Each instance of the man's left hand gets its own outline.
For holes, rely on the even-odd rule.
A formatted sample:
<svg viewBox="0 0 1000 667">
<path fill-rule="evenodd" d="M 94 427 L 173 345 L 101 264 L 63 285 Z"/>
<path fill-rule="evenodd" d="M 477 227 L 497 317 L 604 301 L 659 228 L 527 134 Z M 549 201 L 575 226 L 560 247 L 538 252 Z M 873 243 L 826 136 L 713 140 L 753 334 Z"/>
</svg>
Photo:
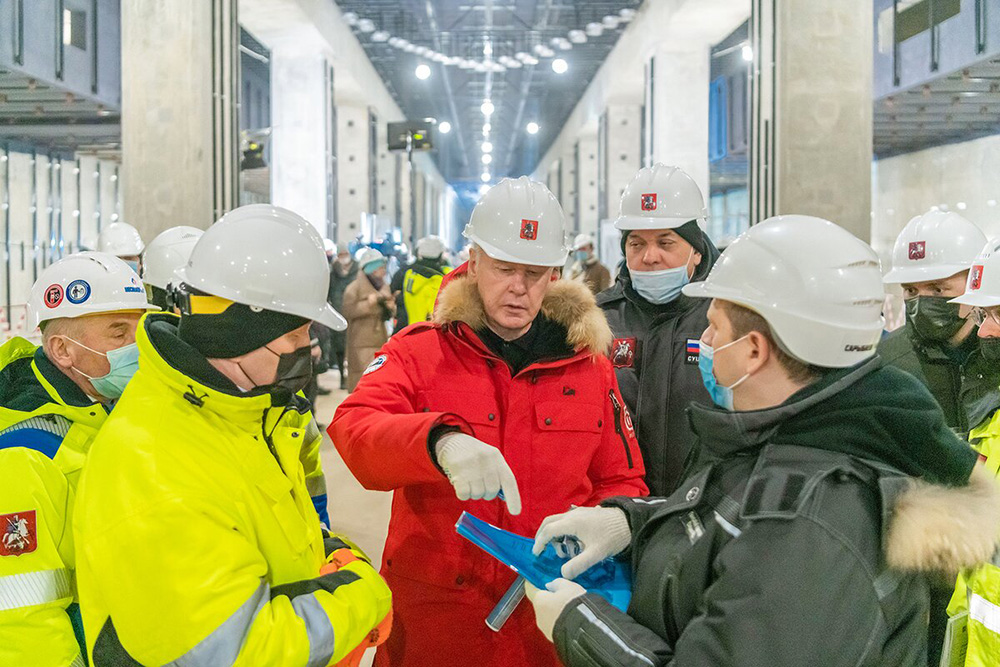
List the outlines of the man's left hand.
<svg viewBox="0 0 1000 667">
<path fill-rule="evenodd" d="M 549 583 L 546 590 L 539 590 L 527 581 L 525 585 L 526 594 L 534 607 L 537 626 L 549 641 L 552 641 L 552 635 L 555 624 L 567 605 L 586 593 L 585 589 L 575 582 L 562 578 L 558 578 Z"/>
</svg>

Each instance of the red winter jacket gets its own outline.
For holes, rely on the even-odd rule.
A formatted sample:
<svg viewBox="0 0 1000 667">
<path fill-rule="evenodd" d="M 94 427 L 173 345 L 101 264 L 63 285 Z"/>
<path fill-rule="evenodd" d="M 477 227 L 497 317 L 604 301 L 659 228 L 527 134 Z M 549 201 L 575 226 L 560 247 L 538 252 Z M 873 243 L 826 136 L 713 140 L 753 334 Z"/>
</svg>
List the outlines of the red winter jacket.
<svg viewBox="0 0 1000 667">
<path fill-rule="evenodd" d="M 435 310 L 435 322 L 413 324 L 389 340 L 369 367 L 356 390 L 339 406 L 328 432 L 348 467 L 367 489 L 396 490 L 382 570 L 394 587 L 395 630 L 386 647 L 392 661 L 378 660 L 377 665 L 477 665 L 558 664 L 524 603 L 500 635 L 491 635 L 483 620 L 514 579 L 514 574 L 456 534 L 454 525 L 463 510 L 520 535 L 533 536 L 543 518 L 616 495 L 640 496 L 647 492 L 641 455 L 611 365 L 605 355 L 612 335 L 590 292 L 580 282 L 556 281 L 542 304 L 543 315 L 568 327 L 567 341 L 577 353 L 570 358 L 533 363 L 512 378 L 508 366 L 487 349 L 473 331 L 484 326 L 483 306 L 475 287 L 465 276 L 450 280 Z M 445 422 L 501 449 L 517 480 L 524 509 L 519 516 L 509 516 L 502 501 L 459 501 L 450 483 L 432 460 L 427 443 L 430 429 Z M 446 644 L 463 637 L 453 654 Z M 441 604 L 420 609 L 431 598 Z M 429 663 L 427 650 L 435 652 Z"/>
</svg>

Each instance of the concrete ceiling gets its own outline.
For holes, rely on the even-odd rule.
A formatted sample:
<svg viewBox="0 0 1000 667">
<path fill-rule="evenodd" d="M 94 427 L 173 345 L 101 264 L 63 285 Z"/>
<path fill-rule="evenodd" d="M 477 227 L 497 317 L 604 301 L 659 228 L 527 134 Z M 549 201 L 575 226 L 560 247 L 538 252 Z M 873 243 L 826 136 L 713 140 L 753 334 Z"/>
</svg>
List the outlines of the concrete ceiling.
<svg viewBox="0 0 1000 667">
<path fill-rule="evenodd" d="M 568 42 L 570 30 L 586 31 L 588 24 L 600 24 L 608 17 L 621 17 L 620 10 L 637 10 L 643 0 L 337 0 L 337 4 L 353 24 L 352 29 L 399 106 L 410 119 L 434 118 L 451 123 L 452 132 L 439 136 L 435 159 L 444 178 L 452 183 L 478 182 L 485 168 L 493 179 L 529 173 L 554 139 L 628 23 L 606 20 L 599 35 L 588 34 L 584 43 Z M 398 46 L 399 39 L 449 57 L 494 65 L 491 72 L 454 64 L 444 64 Z M 494 105 L 488 138 L 483 132 L 485 118 L 480 108 L 487 97 Z M 483 167 L 481 145 L 486 138 L 493 144 L 492 164 Z M 564 58 L 570 67 L 565 74 L 556 74 L 550 65 L 555 58 Z M 414 73 L 421 62 L 431 66 L 431 77 L 421 82 Z M 533 120 L 542 128 L 537 135 L 529 135 L 524 128 Z M 508 65 L 519 53 L 529 56 L 519 67 Z"/>
</svg>

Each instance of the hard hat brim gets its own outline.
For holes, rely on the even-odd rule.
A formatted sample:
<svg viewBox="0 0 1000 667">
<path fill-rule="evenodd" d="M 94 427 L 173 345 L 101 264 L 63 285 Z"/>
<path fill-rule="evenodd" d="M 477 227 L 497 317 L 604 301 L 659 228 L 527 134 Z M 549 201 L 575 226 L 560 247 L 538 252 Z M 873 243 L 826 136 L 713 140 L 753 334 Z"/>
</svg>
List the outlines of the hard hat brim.
<svg viewBox="0 0 1000 667">
<path fill-rule="evenodd" d="M 883 284 L 896 284 L 924 282 L 945 279 L 953 276 L 963 271 L 968 271 L 972 263 L 968 265 L 957 264 L 922 267 L 901 267 L 890 270 L 883 278 Z"/>
<path fill-rule="evenodd" d="M 683 217 L 679 218 L 659 217 L 633 216 L 619 216 L 614 223 L 615 228 L 621 231 L 646 230 L 669 229 L 676 229 L 691 221 L 700 221 L 704 219 L 703 217 Z"/>
<path fill-rule="evenodd" d="M 568 251 L 563 251 L 560 257 L 553 257 L 544 261 L 539 260 L 529 261 L 514 256 L 501 250 L 495 246 L 480 239 L 466 236 L 478 246 L 491 258 L 500 261 L 530 266 L 560 267 L 564 266 L 568 258 Z"/>
<path fill-rule="evenodd" d="M 1000 296 L 993 296 L 986 294 L 972 294 L 966 293 L 947 301 L 950 303 L 979 307 L 988 307 L 1000 305 Z"/>
</svg>

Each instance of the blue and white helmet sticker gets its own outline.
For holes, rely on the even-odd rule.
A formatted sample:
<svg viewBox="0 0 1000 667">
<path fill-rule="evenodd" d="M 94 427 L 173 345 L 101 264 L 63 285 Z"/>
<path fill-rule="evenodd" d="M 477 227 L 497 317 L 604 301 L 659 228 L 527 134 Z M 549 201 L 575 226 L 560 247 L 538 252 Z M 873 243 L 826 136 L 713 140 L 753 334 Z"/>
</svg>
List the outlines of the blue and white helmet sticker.
<svg viewBox="0 0 1000 667">
<path fill-rule="evenodd" d="M 126 285 L 123 290 L 127 293 L 140 293 L 144 291 L 142 287 L 140 287 L 137 280 L 134 277 L 130 279 L 131 285 Z"/>
<path fill-rule="evenodd" d="M 91 296 L 91 288 L 88 282 L 81 279 L 71 282 L 66 289 L 66 297 L 71 304 L 80 304 L 86 301 Z"/>
<path fill-rule="evenodd" d="M 387 361 L 387 355 L 381 354 L 376 357 L 367 367 L 363 373 L 365 375 L 376 371 L 380 369 Z"/>
</svg>

